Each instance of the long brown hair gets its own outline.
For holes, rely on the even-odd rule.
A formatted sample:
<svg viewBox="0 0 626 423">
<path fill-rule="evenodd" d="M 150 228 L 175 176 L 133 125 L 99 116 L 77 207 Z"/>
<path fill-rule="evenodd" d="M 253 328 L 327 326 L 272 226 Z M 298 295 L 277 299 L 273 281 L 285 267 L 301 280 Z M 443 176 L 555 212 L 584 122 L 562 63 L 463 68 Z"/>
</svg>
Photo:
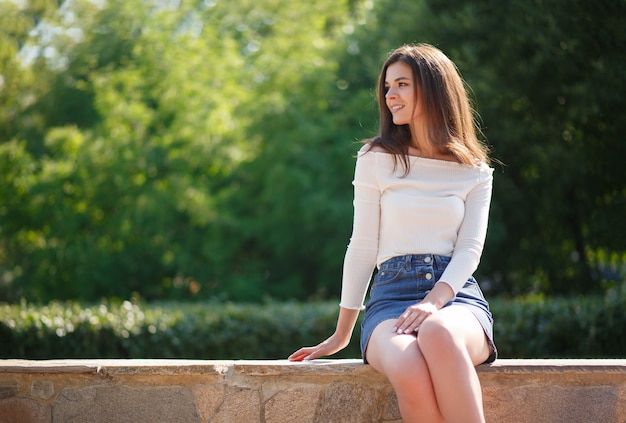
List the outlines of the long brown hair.
<svg viewBox="0 0 626 423">
<path fill-rule="evenodd" d="M 410 66 L 413 73 L 416 100 L 420 90 L 422 105 L 425 114 L 429 141 L 442 153 L 450 153 L 461 163 L 471 165 L 481 163 L 489 163 L 488 149 L 478 138 L 479 129 L 474 119 L 474 115 L 464 83 L 455 64 L 440 50 L 428 44 L 404 45 L 395 50 L 389 55 L 382 68 L 377 85 L 377 97 L 380 114 L 380 133 L 368 142 L 373 146 L 378 146 L 393 154 L 396 163 L 401 158 L 407 174 L 410 168 L 409 149 L 412 141 L 410 125 L 394 125 L 391 113 L 386 105 L 385 97 L 386 93 L 385 80 L 388 67 L 393 63 L 402 62 Z"/>
</svg>

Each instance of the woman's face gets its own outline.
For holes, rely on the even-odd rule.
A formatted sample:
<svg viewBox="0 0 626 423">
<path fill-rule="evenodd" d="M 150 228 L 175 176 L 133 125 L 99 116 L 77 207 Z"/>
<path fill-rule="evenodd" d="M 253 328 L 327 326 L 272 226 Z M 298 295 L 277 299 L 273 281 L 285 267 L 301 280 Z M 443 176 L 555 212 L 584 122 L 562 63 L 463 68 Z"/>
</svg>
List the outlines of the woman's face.
<svg viewBox="0 0 626 423">
<path fill-rule="evenodd" d="M 422 115 L 422 109 L 420 103 L 416 97 L 415 92 L 415 83 L 412 70 L 408 64 L 399 61 L 388 66 L 385 77 L 385 87 L 386 91 L 385 98 L 386 105 L 392 115 L 394 124 L 399 125 L 404 125 L 412 123 Z"/>
</svg>

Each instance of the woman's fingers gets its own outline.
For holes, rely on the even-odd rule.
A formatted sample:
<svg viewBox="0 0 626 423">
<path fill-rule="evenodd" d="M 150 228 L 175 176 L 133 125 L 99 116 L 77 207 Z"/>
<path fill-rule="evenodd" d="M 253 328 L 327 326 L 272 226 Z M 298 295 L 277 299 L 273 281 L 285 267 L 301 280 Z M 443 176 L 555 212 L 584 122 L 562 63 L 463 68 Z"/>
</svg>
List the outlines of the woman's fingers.
<svg viewBox="0 0 626 423">
<path fill-rule="evenodd" d="M 337 352 L 346 346 L 349 342 L 349 338 L 341 338 L 335 334 L 323 342 L 313 347 L 304 347 L 293 353 L 287 358 L 291 361 L 313 360 L 321 357 L 331 355 Z"/>
<path fill-rule="evenodd" d="M 316 359 L 325 355 L 329 355 L 333 353 L 333 351 L 326 351 L 327 349 L 323 343 L 313 347 L 306 347 L 302 348 L 294 353 L 288 357 L 288 360 L 293 361 L 306 361 Z"/>
<path fill-rule="evenodd" d="M 319 345 L 314 347 L 308 347 L 302 348 L 294 353 L 288 357 L 288 360 L 293 361 L 303 361 L 313 360 L 325 356 L 334 354 L 338 349 L 335 349 L 323 343 Z"/>
<path fill-rule="evenodd" d="M 433 304 L 425 303 L 418 303 L 418 304 L 408 307 L 404 313 L 399 317 L 394 328 L 392 330 L 398 334 L 408 334 L 417 331 L 424 320 L 438 310 Z"/>
<path fill-rule="evenodd" d="M 410 328 L 411 328 L 418 316 L 418 314 L 413 311 L 412 307 L 409 307 L 398 319 L 395 326 L 392 330 L 398 334 L 407 333 L 411 332 Z"/>
<path fill-rule="evenodd" d="M 289 362 L 290 361 L 301 361 L 307 359 L 315 349 L 315 347 L 305 347 L 295 352 L 288 357 Z"/>
<path fill-rule="evenodd" d="M 406 334 L 414 332 L 419 326 L 425 317 L 421 313 L 407 310 L 406 312 L 401 315 L 396 324 L 396 327 L 392 330 L 399 334 Z"/>
</svg>

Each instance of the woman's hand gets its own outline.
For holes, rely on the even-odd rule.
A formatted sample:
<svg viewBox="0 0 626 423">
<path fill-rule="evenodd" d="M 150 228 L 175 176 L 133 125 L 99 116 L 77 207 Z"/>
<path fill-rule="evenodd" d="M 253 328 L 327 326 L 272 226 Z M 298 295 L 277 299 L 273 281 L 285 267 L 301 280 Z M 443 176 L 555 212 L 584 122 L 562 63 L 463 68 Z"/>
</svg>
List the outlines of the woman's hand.
<svg viewBox="0 0 626 423">
<path fill-rule="evenodd" d="M 334 354 L 344 348 L 349 344 L 353 329 L 358 318 L 359 310 L 351 309 L 340 307 L 336 330 L 333 335 L 323 342 L 313 347 L 304 347 L 293 353 L 287 358 L 291 361 L 313 360 L 320 357 Z"/>
<path fill-rule="evenodd" d="M 304 347 L 295 352 L 288 357 L 288 360 L 293 361 L 313 360 L 325 356 L 334 354 L 347 346 L 350 338 L 342 339 L 335 333 L 330 337 L 328 339 L 317 345 L 312 347 Z"/>
<path fill-rule="evenodd" d="M 407 308 L 398 319 L 392 330 L 398 334 L 407 334 L 416 332 L 424 320 L 439 310 L 436 305 L 432 303 L 423 301 Z"/>
<path fill-rule="evenodd" d="M 398 319 L 392 330 L 398 334 L 407 334 L 416 332 L 423 321 L 440 309 L 454 297 L 454 292 L 449 284 L 441 281 L 434 285 L 433 289 L 428 294 L 422 301 L 407 308 Z"/>
</svg>

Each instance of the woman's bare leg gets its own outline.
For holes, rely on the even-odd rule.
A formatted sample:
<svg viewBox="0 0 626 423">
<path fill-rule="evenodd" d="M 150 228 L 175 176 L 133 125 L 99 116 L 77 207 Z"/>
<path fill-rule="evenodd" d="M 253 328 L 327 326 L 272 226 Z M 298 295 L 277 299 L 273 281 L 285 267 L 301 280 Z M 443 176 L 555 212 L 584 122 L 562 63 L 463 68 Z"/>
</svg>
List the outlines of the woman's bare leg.
<svg viewBox="0 0 626 423">
<path fill-rule="evenodd" d="M 399 335 L 391 331 L 396 319 L 385 321 L 378 325 L 372 333 L 367 347 L 366 356 L 369 363 L 377 370 L 386 375 L 395 390 L 401 415 L 404 423 L 443 423 L 443 419 L 440 413 L 427 364 L 418 346 L 415 335 L 405 334 Z"/>
<path fill-rule="evenodd" d="M 440 411 L 447 423 L 485 423 L 481 388 L 475 366 L 485 361 L 489 354 L 489 347 L 482 326 L 470 311 L 463 307 L 454 305 L 442 309 L 428 318 L 421 324 L 417 336 L 417 342 L 420 350 L 427 364 Z"/>
</svg>

